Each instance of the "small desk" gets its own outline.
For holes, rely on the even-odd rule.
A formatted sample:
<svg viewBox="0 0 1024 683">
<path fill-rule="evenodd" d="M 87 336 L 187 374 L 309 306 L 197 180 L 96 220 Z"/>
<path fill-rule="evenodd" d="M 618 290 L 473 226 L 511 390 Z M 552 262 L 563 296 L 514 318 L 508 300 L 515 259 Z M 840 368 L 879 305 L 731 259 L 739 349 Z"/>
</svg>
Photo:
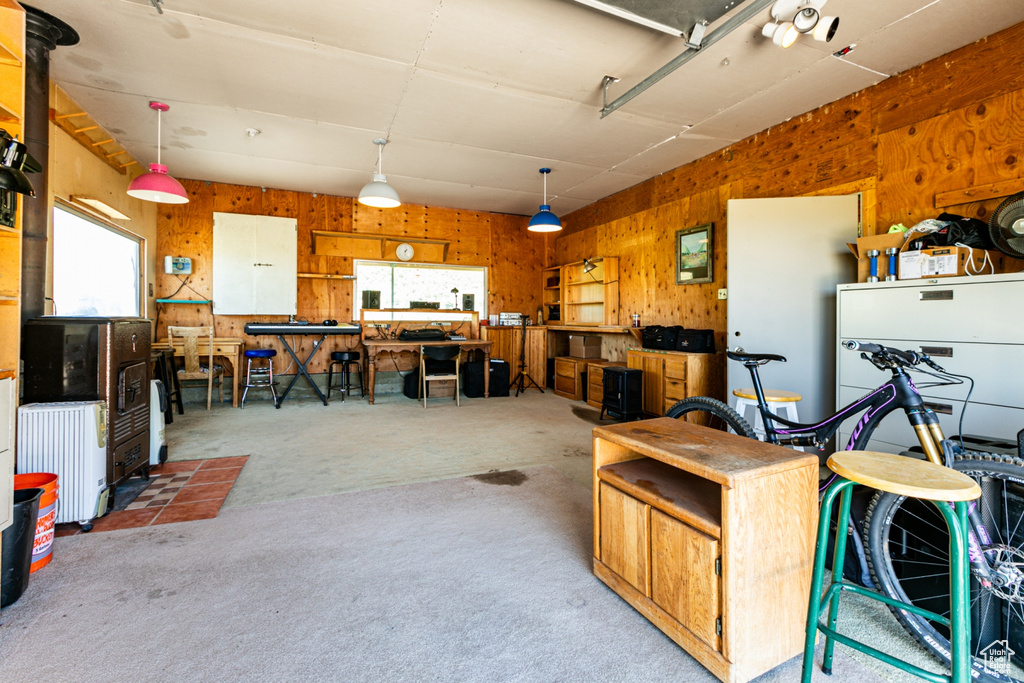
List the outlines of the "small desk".
<svg viewBox="0 0 1024 683">
<path fill-rule="evenodd" d="M 240 366 L 245 344 L 244 340 L 240 338 L 227 338 L 213 337 L 213 355 L 228 360 L 232 367 L 232 407 L 238 407 L 238 394 L 237 390 L 240 377 Z M 152 351 L 170 350 L 171 346 L 166 338 L 151 344 Z M 210 352 L 209 344 L 205 338 L 199 338 L 199 356 L 209 356 Z M 183 346 L 176 342 L 174 350 L 174 356 L 184 356 Z"/>
<path fill-rule="evenodd" d="M 374 404 L 376 361 L 378 354 L 385 352 L 418 352 L 421 346 L 448 346 L 458 344 L 463 353 L 478 349 L 484 353 L 484 396 L 489 398 L 489 368 L 491 341 L 482 340 L 446 341 L 423 342 L 419 341 L 376 340 L 364 340 L 363 344 L 366 350 L 368 366 L 369 404 Z"/>
</svg>

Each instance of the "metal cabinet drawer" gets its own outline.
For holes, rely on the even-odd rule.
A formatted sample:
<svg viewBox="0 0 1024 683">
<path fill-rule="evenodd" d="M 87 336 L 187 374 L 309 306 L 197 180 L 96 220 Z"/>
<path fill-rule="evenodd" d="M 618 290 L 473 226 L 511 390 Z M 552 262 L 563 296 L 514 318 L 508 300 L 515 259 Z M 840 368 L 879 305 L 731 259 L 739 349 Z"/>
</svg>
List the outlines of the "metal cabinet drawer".
<svg viewBox="0 0 1024 683">
<path fill-rule="evenodd" d="M 1021 405 L 1024 397 L 1024 344 L 1000 344 L 916 341 L 885 339 L 871 339 L 871 341 L 896 348 L 927 352 L 936 363 L 953 373 L 972 377 L 975 382 L 971 402 L 1010 406 Z M 869 362 L 859 358 L 859 353 L 840 348 L 837 352 L 839 359 L 839 385 L 857 387 L 867 390 L 875 388 L 888 378 L 889 373 L 878 369 Z M 969 384 L 934 387 L 927 387 L 930 376 L 914 373 L 912 377 L 923 395 L 963 400 L 967 397 Z"/>
<path fill-rule="evenodd" d="M 884 286 L 839 288 L 839 330 L 839 337 L 873 341 L 877 338 L 998 343 L 1022 343 L 1022 325 L 1020 316 L 1006 314 L 1012 303 L 1024 300 L 1024 280 L 996 280 L 978 277 L 973 281 L 957 278 L 955 282 L 939 279 L 891 283 Z"/>
</svg>

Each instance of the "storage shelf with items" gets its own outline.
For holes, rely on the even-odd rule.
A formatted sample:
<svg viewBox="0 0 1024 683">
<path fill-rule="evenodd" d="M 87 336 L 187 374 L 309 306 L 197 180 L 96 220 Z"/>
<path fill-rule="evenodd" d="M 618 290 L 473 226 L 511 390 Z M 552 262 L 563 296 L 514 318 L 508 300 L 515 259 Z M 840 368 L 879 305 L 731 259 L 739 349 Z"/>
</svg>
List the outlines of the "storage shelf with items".
<svg viewBox="0 0 1024 683">
<path fill-rule="evenodd" d="M 560 315 L 562 269 L 559 265 L 542 269 L 542 294 L 541 298 L 543 309 L 544 321 L 561 321 L 561 313 Z"/>
<path fill-rule="evenodd" d="M 562 269 L 561 286 L 561 322 L 567 325 L 614 325 L 618 323 L 618 258 L 598 258 L 565 265 Z"/>
<path fill-rule="evenodd" d="M 594 574 L 722 681 L 746 682 L 802 652 L 806 599 L 809 589 L 817 507 L 817 457 L 667 418 L 662 418 L 593 429 Z"/>
</svg>

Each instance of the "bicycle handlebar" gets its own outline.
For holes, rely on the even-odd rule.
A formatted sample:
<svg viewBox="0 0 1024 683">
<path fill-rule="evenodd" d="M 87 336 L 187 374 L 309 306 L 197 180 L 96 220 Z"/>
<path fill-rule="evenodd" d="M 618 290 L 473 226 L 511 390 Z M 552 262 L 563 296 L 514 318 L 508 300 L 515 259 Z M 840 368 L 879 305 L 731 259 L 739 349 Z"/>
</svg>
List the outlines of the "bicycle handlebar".
<svg viewBox="0 0 1024 683">
<path fill-rule="evenodd" d="M 861 342 L 854 340 L 847 340 L 842 343 L 843 347 L 849 350 L 857 350 L 872 354 L 879 354 L 886 357 L 893 358 L 909 365 L 916 365 L 927 359 L 927 356 L 908 350 L 905 351 L 868 342 Z"/>
</svg>

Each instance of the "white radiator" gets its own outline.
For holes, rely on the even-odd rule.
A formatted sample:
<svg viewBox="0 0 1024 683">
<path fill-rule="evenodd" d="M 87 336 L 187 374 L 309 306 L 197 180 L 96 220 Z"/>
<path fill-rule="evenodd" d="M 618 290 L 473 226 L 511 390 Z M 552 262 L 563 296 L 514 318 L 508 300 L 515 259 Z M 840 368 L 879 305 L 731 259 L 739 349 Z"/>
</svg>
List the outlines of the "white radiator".
<svg viewBox="0 0 1024 683">
<path fill-rule="evenodd" d="M 36 403 L 21 406 L 18 410 L 17 443 L 17 473 L 47 472 L 59 475 L 58 503 L 56 523 L 75 522 L 85 525 L 105 511 L 107 496 L 107 448 L 107 407 L 105 401 Z"/>
</svg>

